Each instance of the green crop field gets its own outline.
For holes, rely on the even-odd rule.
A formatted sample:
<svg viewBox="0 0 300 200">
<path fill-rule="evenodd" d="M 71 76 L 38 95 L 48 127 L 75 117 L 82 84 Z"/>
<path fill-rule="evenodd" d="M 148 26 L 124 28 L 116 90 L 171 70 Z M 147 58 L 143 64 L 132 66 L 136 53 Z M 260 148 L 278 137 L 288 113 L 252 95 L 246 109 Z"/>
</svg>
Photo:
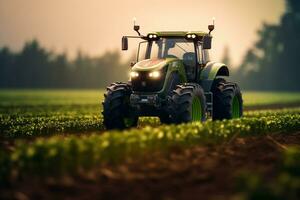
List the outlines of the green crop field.
<svg viewBox="0 0 300 200">
<path fill-rule="evenodd" d="M 101 104 L 103 97 L 103 91 L 89 90 L 21 90 L 17 91 L 3 90 L 0 93 L 0 117 L 1 121 L 0 125 L 1 131 L 1 135 L 6 137 L 37 136 L 48 135 L 60 133 L 77 133 L 89 131 L 103 131 L 102 118 L 100 114 L 102 109 Z M 282 93 L 244 92 L 244 105 L 248 107 L 260 105 L 267 105 L 288 104 L 292 103 L 300 105 L 300 93 Z M 158 120 L 154 118 L 142 118 L 139 125 L 159 125 Z"/>
<path fill-rule="evenodd" d="M 236 145 L 243 148 L 243 144 L 255 140 L 254 144 L 260 143 L 254 149 L 272 144 L 272 148 L 281 150 L 272 150 L 270 154 L 277 153 L 278 160 L 274 178 L 268 180 L 270 184 L 263 184 L 264 178 L 251 171 L 238 176 L 237 182 L 243 187 L 231 189 L 242 197 L 260 198 L 262 194 L 266 194 L 265 199 L 281 199 L 288 196 L 292 200 L 300 189 L 299 154 L 300 137 L 296 133 L 300 131 L 300 93 L 268 92 L 243 92 L 245 109 L 243 118 L 239 119 L 219 121 L 211 121 L 174 125 L 162 125 L 156 117 L 141 118 L 137 128 L 121 131 L 106 131 L 102 123 L 101 108 L 100 103 L 103 99 L 103 91 L 89 90 L 0 90 L 0 194 L 0 198 L 5 198 L 13 192 L 26 190 L 25 184 L 32 179 L 41 187 L 48 187 L 50 183 L 60 187 L 65 187 L 65 180 L 71 180 L 79 185 L 83 184 L 81 180 L 89 180 L 89 184 L 102 186 L 105 182 L 98 182 L 104 174 L 108 180 L 121 180 L 126 184 L 139 184 L 141 177 L 148 181 L 146 173 L 139 172 L 147 161 L 147 157 L 158 154 L 159 166 L 164 166 L 161 160 L 166 159 L 165 163 L 173 159 L 174 152 L 178 157 L 181 152 L 186 150 L 194 152 L 194 148 L 203 148 L 200 153 L 209 149 L 219 152 L 213 154 L 207 153 L 198 161 L 186 161 L 187 163 L 200 162 L 202 166 L 209 162 L 205 162 L 205 155 L 215 156 L 222 152 L 226 155 L 231 155 L 228 159 L 232 159 L 232 155 L 228 152 L 237 152 Z M 128 182 L 126 176 L 138 172 L 138 178 L 132 178 L 133 182 Z M 170 172 L 174 171 L 173 177 L 178 178 L 178 169 L 171 168 Z M 125 176 L 125 178 L 121 178 L 113 173 L 114 169 Z M 107 188 L 103 193 L 108 192 L 115 191 Z M 258 105 L 261 110 L 256 111 Z M 152 168 L 144 167 L 151 171 Z M 246 170 L 253 169 L 249 166 Z M 78 180 L 73 178 L 82 177 Z M 260 142 L 265 140 L 269 142 Z M 276 183 L 272 183 L 275 179 Z"/>
<path fill-rule="evenodd" d="M 299 103 L 300 97 L 300 93 L 280 92 L 261 92 L 249 91 L 243 93 L 244 103 L 245 101 L 245 106 L 267 105 L 278 104 L 284 104 L 295 103 Z"/>
<path fill-rule="evenodd" d="M 40 105 L 44 106 L 51 105 L 98 105 L 102 101 L 103 97 L 104 90 L 0 90 L 0 106 L 14 106 L 31 105 L 35 106 Z M 284 92 L 262 92 L 248 91 L 243 93 L 244 102 L 245 106 L 263 105 L 289 103 L 300 103 L 300 93 Z"/>
</svg>

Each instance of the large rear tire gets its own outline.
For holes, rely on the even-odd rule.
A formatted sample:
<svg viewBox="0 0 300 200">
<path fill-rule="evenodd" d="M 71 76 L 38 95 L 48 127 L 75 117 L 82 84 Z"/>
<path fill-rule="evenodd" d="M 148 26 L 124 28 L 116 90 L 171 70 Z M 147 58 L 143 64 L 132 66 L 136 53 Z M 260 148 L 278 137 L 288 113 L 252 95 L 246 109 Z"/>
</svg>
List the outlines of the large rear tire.
<svg viewBox="0 0 300 200">
<path fill-rule="evenodd" d="M 243 101 L 241 92 L 239 87 L 236 83 L 228 82 L 225 79 L 219 78 L 214 81 L 212 88 L 213 96 L 213 117 L 212 115 L 213 120 L 218 120 L 229 119 L 238 118 L 242 116 L 243 114 Z"/>
<path fill-rule="evenodd" d="M 206 101 L 205 97 L 204 92 L 201 86 L 195 83 L 188 83 L 181 85 L 177 85 L 176 89 L 173 92 L 170 104 L 171 110 L 171 114 L 172 122 L 179 124 L 180 123 L 185 123 L 195 121 L 205 121 L 206 117 Z"/>
<path fill-rule="evenodd" d="M 129 102 L 130 95 L 132 92 L 131 87 L 130 85 L 126 83 L 122 83 L 118 82 L 119 83 L 114 83 L 107 87 L 107 91 L 104 95 L 103 110 L 102 114 L 104 119 L 103 123 L 107 129 L 123 129 L 132 127 L 137 126 L 138 118 L 138 117 L 132 108 L 130 107 Z"/>
</svg>

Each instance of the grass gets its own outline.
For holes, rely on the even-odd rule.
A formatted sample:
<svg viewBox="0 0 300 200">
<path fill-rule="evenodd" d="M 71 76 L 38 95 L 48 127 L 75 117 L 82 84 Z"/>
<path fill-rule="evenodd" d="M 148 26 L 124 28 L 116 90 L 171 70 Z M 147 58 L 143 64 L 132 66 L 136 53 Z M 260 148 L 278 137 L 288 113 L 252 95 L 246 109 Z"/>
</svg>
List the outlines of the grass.
<svg viewBox="0 0 300 200">
<path fill-rule="evenodd" d="M 54 106 L 71 105 L 91 105 L 98 106 L 103 99 L 104 90 L 97 90 L 0 90 L 0 106 L 41 106 L 41 105 L 45 106 L 50 105 Z M 244 104 L 245 106 L 266 105 L 283 103 L 300 103 L 300 93 L 282 92 L 266 92 L 246 91 L 243 92 Z"/>
<path fill-rule="evenodd" d="M 103 100 L 103 90 L 17 90 L 0 90 L 0 136 L 7 138 L 13 138 L 33 136 L 47 136 L 55 134 L 68 133 L 76 134 L 84 132 L 103 131 L 104 129 L 102 122 L 101 110 L 102 110 L 100 102 Z M 259 92 L 244 92 L 245 105 L 258 105 L 278 103 L 280 99 L 280 103 L 300 102 L 300 93 L 281 93 Z M 141 118 L 139 128 L 147 125 L 156 126 L 160 124 L 157 118 Z M 244 115 L 254 114 L 256 112 L 249 112 Z"/>
<path fill-rule="evenodd" d="M 21 106 L 25 105 L 29 106 L 50 105 L 54 106 L 57 105 L 99 105 L 103 98 L 104 90 L 98 90 L 0 90 L 0 106 Z"/>
<path fill-rule="evenodd" d="M 247 106 L 267 105 L 278 104 L 300 103 L 300 93 L 292 92 L 265 92 L 249 91 L 245 91 L 247 92 L 243 92 L 244 105 Z"/>
</svg>

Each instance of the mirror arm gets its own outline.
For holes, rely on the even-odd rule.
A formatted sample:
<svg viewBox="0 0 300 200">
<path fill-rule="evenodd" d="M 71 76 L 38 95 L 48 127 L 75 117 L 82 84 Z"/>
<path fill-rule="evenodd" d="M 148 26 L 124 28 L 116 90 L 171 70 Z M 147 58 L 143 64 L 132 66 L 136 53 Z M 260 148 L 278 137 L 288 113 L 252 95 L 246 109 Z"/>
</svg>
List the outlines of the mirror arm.
<svg viewBox="0 0 300 200">
<path fill-rule="evenodd" d="M 146 39 L 146 37 L 142 35 L 138 36 L 125 36 L 123 37 L 132 38 L 137 38 Z"/>
<path fill-rule="evenodd" d="M 139 34 L 137 35 L 141 36 L 141 32 L 140 34 L 139 30 L 134 30 Z"/>
</svg>

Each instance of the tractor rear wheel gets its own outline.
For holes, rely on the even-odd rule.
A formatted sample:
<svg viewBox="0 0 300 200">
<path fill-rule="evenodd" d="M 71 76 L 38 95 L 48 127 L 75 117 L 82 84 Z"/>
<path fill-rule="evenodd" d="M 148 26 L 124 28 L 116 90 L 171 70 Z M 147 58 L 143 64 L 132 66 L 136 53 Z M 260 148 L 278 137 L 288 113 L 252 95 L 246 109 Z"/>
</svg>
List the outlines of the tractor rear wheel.
<svg viewBox="0 0 300 200">
<path fill-rule="evenodd" d="M 173 92 L 171 99 L 170 105 L 171 109 L 171 114 L 172 122 L 177 123 L 185 123 L 193 121 L 205 121 L 206 117 L 206 101 L 203 89 L 202 88 L 199 84 L 193 83 L 188 83 L 181 85 L 177 85 L 176 89 Z"/>
<path fill-rule="evenodd" d="M 130 95 L 132 92 L 131 87 L 129 84 L 125 83 L 117 82 L 119 83 L 114 83 L 107 87 L 107 91 L 104 95 L 103 110 L 102 114 L 104 119 L 103 123 L 107 129 L 123 129 L 132 127 L 137 126 L 138 118 L 133 109 L 130 107 L 129 102 Z"/>
<path fill-rule="evenodd" d="M 214 82 L 212 87 L 213 97 L 213 120 L 219 120 L 237 118 L 241 117 L 243 114 L 243 104 L 242 95 L 239 87 L 236 83 L 228 82 L 225 79 L 221 78 L 217 78 Z"/>
</svg>

